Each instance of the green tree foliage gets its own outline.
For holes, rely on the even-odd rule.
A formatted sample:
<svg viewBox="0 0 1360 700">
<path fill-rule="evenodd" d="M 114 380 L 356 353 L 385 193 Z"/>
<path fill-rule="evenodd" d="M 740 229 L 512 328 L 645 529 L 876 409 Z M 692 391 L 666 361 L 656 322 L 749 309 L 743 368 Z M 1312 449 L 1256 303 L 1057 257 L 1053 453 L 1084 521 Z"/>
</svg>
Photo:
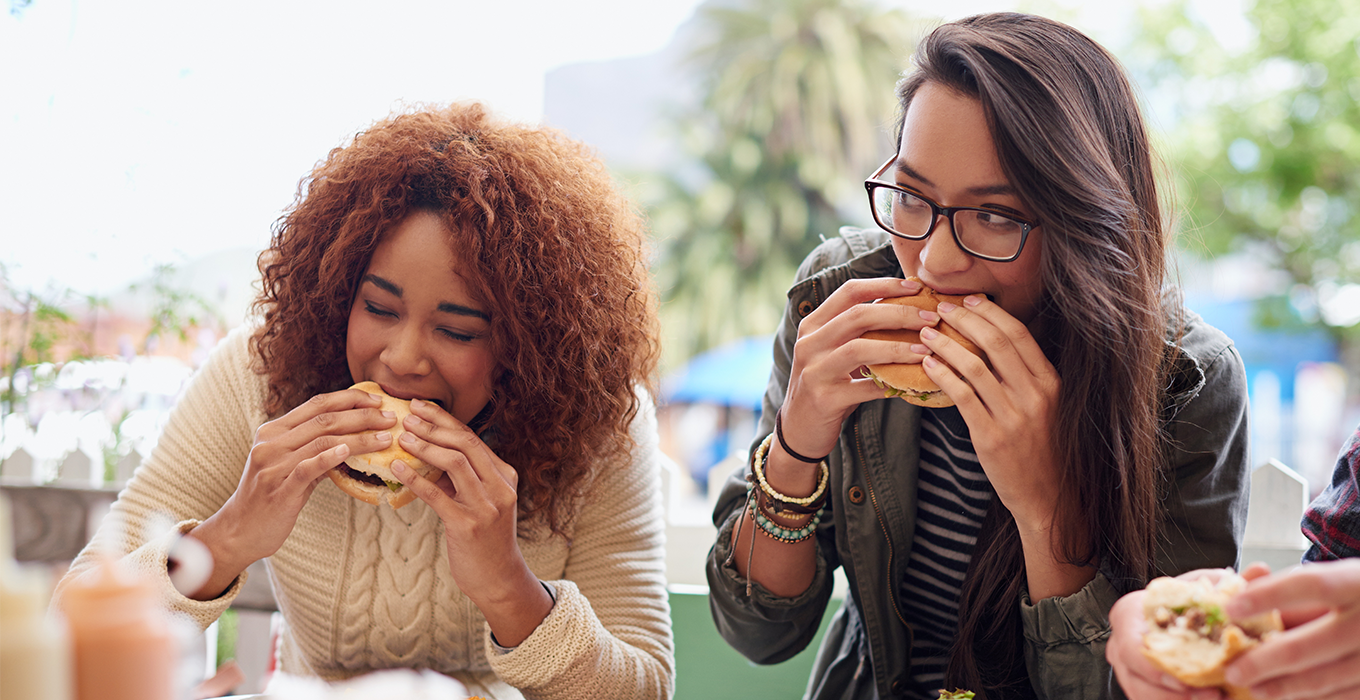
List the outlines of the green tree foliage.
<svg viewBox="0 0 1360 700">
<path fill-rule="evenodd" d="M 75 317 L 65 307 L 68 295 L 64 292 L 42 293 L 16 288 L 11 284 L 5 267 L 0 264 L 0 418 L 22 407 L 37 382 L 51 378 L 52 373 L 42 374 L 31 371 L 32 367 L 56 361 L 55 349 L 61 344 L 81 337 Z"/>
<path fill-rule="evenodd" d="M 691 66 L 701 76 L 702 108 L 681 118 L 676 126 L 694 160 L 694 168 L 664 176 L 656 193 L 646 198 L 653 228 L 662 246 L 655 272 L 663 294 L 662 316 L 664 341 L 673 362 L 741 336 L 774 332 L 782 315 L 785 293 L 799 261 L 817 244 L 819 235 L 834 235 L 839 225 L 868 219 L 861 182 L 891 151 L 890 129 L 895 107 L 893 88 L 912 50 L 912 24 L 900 10 L 884 10 L 862 0 L 745 0 L 720 5 L 710 2 L 697 11 L 701 38 L 691 56 Z"/>
<path fill-rule="evenodd" d="M 1191 216 L 1182 229 L 1187 250 L 1200 256 L 1244 251 L 1264 258 L 1287 279 L 1287 288 L 1261 306 L 1266 324 L 1298 322 L 1321 324 L 1340 336 L 1356 336 L 1360 314 L 1339 312 L 1338 295 L 1359 293 L 1360 265 L 1360 71 L 1360 7 L 1331 0 L 1257 0 L 1245 13 L 1250 28 L 1245 47 L 1224 47 L 1207 24 L 1222 18 L 1198 19 L 1183 1 L 1144 7 L 1140 39 L 1130 55 L 1130 62 L 1147 73 L 1139 78 L 1156 98 L 1172 106 L 1168 152 L 1178 180 L 1178 205 Z"/>
</svg>

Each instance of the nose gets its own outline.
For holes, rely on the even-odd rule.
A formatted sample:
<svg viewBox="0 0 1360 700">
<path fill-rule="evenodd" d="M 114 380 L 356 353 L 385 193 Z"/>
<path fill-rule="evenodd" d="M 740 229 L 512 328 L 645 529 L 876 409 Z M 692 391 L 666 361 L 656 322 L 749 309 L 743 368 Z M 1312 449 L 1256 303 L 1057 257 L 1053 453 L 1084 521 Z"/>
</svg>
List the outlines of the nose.
<svg viewBox="0 0 1360 700">
<path fill-rule="evenodd" d="M 390 335 L 380 355 L 380 360 L 397 376 L 413 375 L 425 375 L 431 371 L 432 365 L 425 352 L 421 329 L 413 324 L 404 324 Z"/>
<path fill-rule="evenodd" d="M 949 217 L 941 215 L 937 221 L 936 227 L 926 239 L 919 253 L 919 258 L 923 268 L 937 276 L 960 272 L 967 269 L 972 263 L 972 257 L 958 245 L 954 235 L 953 224 Z"/>
</svg>

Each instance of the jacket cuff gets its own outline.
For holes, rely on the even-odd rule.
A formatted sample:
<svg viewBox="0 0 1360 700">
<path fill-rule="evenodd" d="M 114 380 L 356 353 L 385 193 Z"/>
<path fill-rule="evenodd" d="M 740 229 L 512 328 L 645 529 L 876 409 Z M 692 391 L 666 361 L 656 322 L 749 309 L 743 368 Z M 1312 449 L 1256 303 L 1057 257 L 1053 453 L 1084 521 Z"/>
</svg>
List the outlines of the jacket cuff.
<svg viewBox="0 0 1360 700">
<path fill-rule="evenodd" d="M 520 689 L 541 687 L 569 673 L 572 668 L 594 662 L 600 642 L 608 633 L 595 615 L 589 602 L 574 582 L 567 580 L 552 581 L 552 589 L 555 593 L 555 603 L 548 615 L 528 637 L 514 648 L 498 647 L 492 639 L 489 625 L 485 626 L 484 641 L 486 656 L 493 670 L 505 683 Z"/>
<path fill-rule="evenodd" d="M 1051 597 L 1032 604 L 1027 590 L 1022 590 L 1020 606 L 1024 635 L 1029 642 L 1044 647 L 1065 644 L 1088 644 L 1106 639 L 1110 631 L 1108 613 L 1120 596 L 1103 573 L 1097 573 L 1096 577 L 1077 592 L 1067 596 Z"/>
<path fill-rule="evenodd" d="M 728 593 L 728 598 L 738 602 L 738 606 L 754 610 L 769 609 L 773 613 L 759 616 L 766 619 L 784 619 L 788 617 L 783 610 L 803 607 L 822 597 L 823 588 L 830 585 L 830 577 L 825 560 L 818 545 L 814 576 L 808 588 L 796 597 L 781 597 L 773 593 L 756 581 L 750 581 L 750 596 L 746 595 L 747 578 L 741 576 L 736 567 L 732 551 L 732 531 L 744 510 L 738 510 L 719 530 L 707 565 L 710 588 L 720 588 Z M 736 557 L 744 556 L 744 552 L 737 552 Z"/>
<path fill-rule="evenodd" d="M 1096 577 L 1080 590 L 1069 596 L 1047 598 L 1033 605 L 1026 590 L 1021 593 L 1020 610 L 1025 640 L 1026 664 L 1032 684 L 1041 697 L 1084 698 L 1119 697 L 1104 651 L 1110 633 L 1109 611 L 1120 596 L 1103 573 L 1097 573 Z"/>
</svg>

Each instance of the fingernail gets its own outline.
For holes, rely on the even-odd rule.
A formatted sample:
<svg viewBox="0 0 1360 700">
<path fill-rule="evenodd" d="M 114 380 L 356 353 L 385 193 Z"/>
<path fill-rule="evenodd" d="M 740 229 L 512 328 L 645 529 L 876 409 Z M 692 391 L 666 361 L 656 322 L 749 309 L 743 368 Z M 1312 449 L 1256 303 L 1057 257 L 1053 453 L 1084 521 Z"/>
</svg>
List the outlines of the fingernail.
<svg viewBox="0 0 1360 700">
<path fill-rule="evenodd" d="M 336 448 L 335 453 L 336 457 L 340 459 L 344 459 L 348 457 L 350 453 L 350 449 L 348 445 L 342 444 Z"/>
<path fill-rule="evenodd" d="M 392 439 L 392 434 L 389 432 L 380 432 L 375 434 L 376 439 L 381 442 L 390 442 Z"/>
<path fill-rule="evenodd" d="M 914 353 L 922 355 L 930 355 L 932 351 L 926 346 L 922 344 L 910 344 L 910 350 Z"/>
<path fill-rule="evenodd" d="M 932 368 L 936 367 L 939 363 L 939 361 L 931 355 L 928 355 L 922 359 L 922 364 L 926 367 Z"/>
<path fill-rule="evenodd" d="M 937 313 L 927 310 L 922 309 L 918 311 L 918 315 L 921 319 L 930 323 L 935 323 L 939 321 L 940 317 Z"/>
<path fill-rule="evenodd" d="M 413 415 L 409 415 L 403 420 L 404 424 L 410 427 L 414 427 L 418 426 L 422 423 L 422 419 L 417 416 Z"/>
<path fill-rule="evenodd" d="M 938 312 L 942 314 L 946 314 L 952 311 L 957 308 L 957 305 L 949 302 L 940 302 L 937 308 Z"/>
<path fill-rule="evenodd" d="M 415 436 L 408 432 L 403 432 L 399 439 L 402 444 L 409 445 L 414 445 L 416 441 Z"/>
<path fill-rule="evenodd" d="M 410 404 L 413 409 L 421 407 L 426 403 L 419 399 L 412 399 Z"/>
<path fill-rule="evenodd" d="M 918 280 L 912 279 L 902 279 L 902 286 L 906 289 L 913 290 L 913 291 L 921 289 L 921 284 Z"/>
<path fill-rule="evenodd" d="M 928 340 L 934 339 L 939 336 L 939 332 L 935 329 L 930 327 L 925 327 L 919 331 L 921 338 Z"/>
<path fill-rule="evenodd" d="M 394 411 L 386 410 L 382 411 L 382 415 L 387 418 L 395 418 L 396 415 Z"/>
<path fill-rule="evenodd" d="M 399 477 L 405 477 L 409 474 L 409 469 L 403 461 L 399 460 L 394 460 L 391 464 L 391 470 L 393 474 Z"/>
<path fill-rule="evenodd" d="M 963 299 L 964 304 L 970 307 L 974 307 L 982 302 L 982 297 L 975 295 L 969 295 Z"/>
<path fill-rule="evenodd" d="M 1163 674 L 1160 679 L 1161 685 L 1173 690 L 1180 692 L 1187 690 L 1187 687 L 1176 678 L 1168 674 Z"/>
</svg>

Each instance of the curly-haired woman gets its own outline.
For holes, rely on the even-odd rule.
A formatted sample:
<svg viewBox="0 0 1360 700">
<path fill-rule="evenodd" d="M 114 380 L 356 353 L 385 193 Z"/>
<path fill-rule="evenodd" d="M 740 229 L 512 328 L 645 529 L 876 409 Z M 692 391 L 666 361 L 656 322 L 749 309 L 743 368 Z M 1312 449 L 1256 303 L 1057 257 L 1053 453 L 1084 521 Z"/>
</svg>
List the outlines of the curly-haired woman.
<svg viewBox="0 0 1360 700">
<path fill-rule="evenodd" d="M 157 577 L 165 605 L 207 625 L 226 609 L 242 585 L 246 566 L 266 557 L 284 625 L 279 670 L 334 680 L 390 667 L 429 668 L 457 677 L 478 694 L 498 698 L 666 698 L 673 687 L 673 656 L 664 578 L 654 411 L 647 397 L 657 358 L 654 297 L 647 281 L 641 221 L 613 186 L 604 166 L 582 146 L 550 130 L 502 122 L 473 104 L 401 113 L 375 124 L 335 150 L 304 181 L 261 258 L 260 320 L 229 335 L 187 389 L 155 449 L 114 505 L 113 515 L 72 567 L 62 586 L 93 566 L 102 547 L 126 553 L 125 561 Z M 401 446 L 436 469 L 428 479 L 395 465 L 393 472 L 420 500 L 401 510 L 351 499 L 325 476 L 348 457 L 389 447 L 397 420 L 370 393 L 346 387 L 366 379 L 412 404 Z M 199 590 L 178 592 L 167 576 L 167 548 L 182 533 L 201 541 L 213 555 L 213 572 Z M 160 513 L 179 522 L 172 533 L 148 539 L 142 531 Z"/>
</svg>

